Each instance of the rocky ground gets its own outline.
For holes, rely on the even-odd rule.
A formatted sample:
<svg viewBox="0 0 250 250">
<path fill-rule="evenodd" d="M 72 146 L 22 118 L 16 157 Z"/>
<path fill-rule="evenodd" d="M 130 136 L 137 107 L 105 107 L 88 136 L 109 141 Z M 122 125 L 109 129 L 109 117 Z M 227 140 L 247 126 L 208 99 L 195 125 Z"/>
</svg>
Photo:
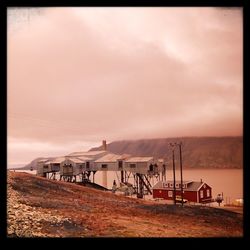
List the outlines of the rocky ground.
<svg viewBox="0 0 250 250">
<path fill-rule="evenodd" d="M 108 192 L 93 189 L 71 183 L 67 183 L 46 179 L 25 173 L 8 172 L 7 201 L 8 212 L 7 216 L 8 230 L 8 237 L 243 237 L 243 229 L 242 214 L 226 210 L 203 206 L 179 206 L 160 204 L 156 202 L 143 200 L 133 199 Z"/>
</svg>

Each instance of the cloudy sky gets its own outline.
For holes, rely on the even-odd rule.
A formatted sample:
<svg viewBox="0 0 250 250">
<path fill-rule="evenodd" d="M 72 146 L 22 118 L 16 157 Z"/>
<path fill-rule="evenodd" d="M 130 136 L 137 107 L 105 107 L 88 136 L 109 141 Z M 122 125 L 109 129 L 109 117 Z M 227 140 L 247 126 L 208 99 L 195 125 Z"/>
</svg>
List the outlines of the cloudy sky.
<svg viewBox="0 0 250 250">
<path fill-rule="evenodd" d="M 87 150 L 94 146 L 99 146 L 104 138 L 108 143 L 115 140 L 176 137 L 181 136 L 225 136 L 242 135 L 242 91 L 243 87 L 242 64 L 242 9 L 218 8 L 155 8 L 100 8 L 77 8 L 64 8 L 8 9 L 8 69 L 7 76 L 8 102 L 7 106 L 8 124 L 8 164 L 27 163 L 36 157 L 64 155 L 73 151 Z"/>
</svg>

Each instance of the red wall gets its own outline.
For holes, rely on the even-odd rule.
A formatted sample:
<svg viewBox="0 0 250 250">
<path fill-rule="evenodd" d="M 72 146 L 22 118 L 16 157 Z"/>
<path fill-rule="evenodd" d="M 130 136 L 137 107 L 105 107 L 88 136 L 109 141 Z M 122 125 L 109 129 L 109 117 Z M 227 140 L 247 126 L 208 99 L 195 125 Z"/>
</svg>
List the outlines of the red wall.
<svg viewBox="0 0 250 250">
<path fill-rule="evenodd" d="M 207 184 L 205 188 L 204 186 L 204 184 L 199 191 L 199 202 L 210 202 L 212 198 L 212 191 L 211 186 L 210 188 Z M 210 194 L 208 197 L 207 194 L 207 190 L 210 190 Z M 203 192 L 203 198 L 201 198 L 201 191 L 200 193 L 201 189 Z"/>
<path fill-rule="evenodd" d="M 154 189 L 153 192 L 153 198 L 162 198 L 168 200 L 173 200 L 173 197 L 169 197 L 167 192 L 171 190 L 159 189 Z M 197 192 L 193 191 L 184 191 L 184 193 L 183 198 L 189 200 L 187 201 L 198 202 L 197 199 Z M 181 195 L 181 191 L 176 190 L 176 195 Z"/>
<path fill-rule="evenodd" d="M 153 190 L 153 198 L 163 198 L 169 200 L 170 199 L 167 194 L 167 190 L 160 190 L 158 189 L 156 190 L 157 189 Z"/>
<path fill-rule="evenodd" d="M 212 191 L 211 187 L 206 184 L 204 184 L 198 192 L 198 201 L 197 198 L 197 191 L 185 191 L 184 189 L 184 193 L 183 198 L 189 200 L 187 201 L 202 203 L 206 202 L 210 202 L 212 198 Z M 168 200 L 173 200 L 173 197 L 169 197 L 167 192 L 172 190 L 160 189 L 154 189 L 153 192 L 153 198 L 162 198 Z M 181 191 L 180 190 L 176 190 L 176 195 L 181 195 Z M 203 198 L 201 198 L 201 195 L 200 190 L 203 190 Z M 210 190 L 210 194 L 208 197 L 207 194 L 207 190 Z"/>
<path fill-rule="evenodd" d="M 197 192 L 195 191 L 184 191 L 184 193 L 183 197 L 189 201 L 194 202 L 198 202 L 197 199 Z M 180 194 L 181 196 L 181 193 Z"/>
</svg>

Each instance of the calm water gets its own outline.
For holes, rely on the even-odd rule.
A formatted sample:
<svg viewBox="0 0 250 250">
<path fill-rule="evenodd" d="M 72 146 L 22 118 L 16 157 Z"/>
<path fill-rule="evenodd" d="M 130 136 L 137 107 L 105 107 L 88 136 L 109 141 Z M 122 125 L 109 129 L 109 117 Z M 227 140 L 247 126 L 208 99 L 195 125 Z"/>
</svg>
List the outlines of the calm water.
<svg viewBox="0 0 250 250">
<path fill-rule="evenodd" d="M 236 199 L 243 198 L 243 170 L 241 169 L 196 169 L 194 170 L 183 170 L 183 179 L 186 180 L 200 181 L 201 179 L 210 186 L 212 187 L 212 195 L 214 199 L 218 194 L 223 192 L 225 202 L 231 202 Z M 180 180 L 180 172 L 178 169 L 176 172 L 176 179 Z M 167 178 L 172 178 L 172 173 L 170 172 Z"/>
<path fill-rule="evenodd" d="M 183 170 L 183 180 L 189 180 L 198 181 L 202 180 L 212 187 L 212 193 L 214 199 L 218 193 L 223 193 L 224 197 L 224 201 L 231 202 L 235 199 L 243 198 L 243 170 L 241 169 L 195 169 L 193 170 Z M 118 184 L 118 176 L 120 179 L 119 173 L 111 171 L 107 173 L 107 186 L 110 190 L 112 187 L 113 180 L 116 180 Z M 103 176 L 102 172 L 97 172 L 95 175 L 95 182 L 103 186 Z M 167 171 L 167 180 L 172 180 L 172 171 Z M 180 180 L 180 171 L 176 169 L 176 180 Z M 22 170 L 15 170 L 29 173 L 36 174 L 36 171 Z M 131 177 L 129 182 L 133 184 L 133 180 Z M 92 182 L 92 174 L 90 178 Z"/>
</svg>

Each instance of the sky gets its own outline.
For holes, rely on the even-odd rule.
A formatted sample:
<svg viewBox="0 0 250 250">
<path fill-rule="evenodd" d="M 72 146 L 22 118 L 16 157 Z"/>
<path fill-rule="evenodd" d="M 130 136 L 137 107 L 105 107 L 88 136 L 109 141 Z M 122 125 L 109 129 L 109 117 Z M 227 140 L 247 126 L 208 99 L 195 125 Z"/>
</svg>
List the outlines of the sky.
<svg viewBox="0 0 250 250">
<path fill-rule="evenodd" d="M 28 163 L 35 158 L 40 157 L 64 155 L 76 151 L 87 151 L 92 147 L 99 146 L 104 139 L 109 143 L 116 140 L 122 140 L 192 136 L 235 136 L 242 135 L 243 119 L 243 38 L 242 9 L 238 8 L 149 7 L 145 8 L 125 7 L 64 7 L 51 8 L 8 8 L 7 55 L 7 146 L 8 164 Z"/>
</svg>

